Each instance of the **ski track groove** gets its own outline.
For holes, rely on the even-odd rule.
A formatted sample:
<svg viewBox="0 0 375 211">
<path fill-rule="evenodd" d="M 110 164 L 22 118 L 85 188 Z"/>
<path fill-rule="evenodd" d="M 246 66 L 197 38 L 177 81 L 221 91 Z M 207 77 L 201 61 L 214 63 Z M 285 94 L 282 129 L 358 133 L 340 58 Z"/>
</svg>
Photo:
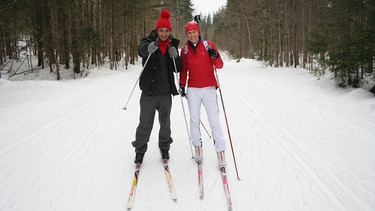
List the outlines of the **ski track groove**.
<svg viewBox="0 0 375 211">
<path fill-rule="evenodd" d="M 280 141 L 276 142 L 273 140 L 268 140 L 271 145 L 276 149 L 281 152 L 287 151 L 290 157 L 296 165 L 297 165 L 321 188 L 337 209 L 338 208 L 341 210 L 349 210 L 345 205 L 345 199 L 341 199 L 335 196 L 334 192 L 333 192 L 322 178 L 322 177 L 326 178 L 335 183 L 337 188 L 338 188 L 348 196 L 344 198 L 354 200 L 358 206 L 367 210 L 371 210 L 371 207 L 365 202 L 364 202 L 355 194 L 338 178 L 329 170 L 323 166 L 318 164 L 306 150 L 298 144 L 298 139 L 284 127 L 280 124 L 264 109 L 250 97 L 241 97 L 247 95 L 247 92 L 237 86 L 235 82 L 223 80 L 225 88 L 230 88 L 230 93 L 240 92 L 237 99 L 241 99 L 241 104 L 247 105 L 251 113 L 255 114 L 271 132 L 279 137 Z M 324 171 L 319 171 L 316 169 L 324 169 Z M 247 99 L 251 99 L 248 102 Z"/>
<path fill-rule="evenodd" d="M 11 145 L 6 147 L 0 151 L 0 157 L 10 152 L 13 152 L 16 147 L 20 145 L 24 145 L 36 137 L 40 136 L 44 139 L 40 139 L 37 141 L 31 142 L 27 148 L 40 144 L 39 142 L 43 141 L 50 133 L 46 132 L 52 128 L 60 128 L 63 126 L 57 126 L 67 120 L 71 119 L 77 114 L 83 111 L 87 108 L 95 105 L 106 100 L 110 97 L 115 93 L 121 91 L 119 90 L 124 90 L 124 86 L 120 86 L 122 87 L 117 87 L 110 91 L 104 96 L 97 97 L 92 100 L 91 99 L 89 104 L 82 105 L 78 108 L 73 109 L 71 110 L 63 116 L 58 117 L 54 120 L 52 117 L 46 122 L 41 124 L 43 125 L 42 129 L 35 131 L 26 139 L 18 141 Z M 94 88 L 88 88 L 83 91 L 68 98 L 61 99 L 60 101 L 63 102 L 68 99 L 69 101 L 79 99 L 83 96 L 89 91 Z M 52 110 L 50 110 L 42 113 L 43 116 L 52 114 L 55 112 Z M 48 121 L 51 119 L 54 121 Z M 41 135 L 44 133 L 46 135 Z M 65 105 L 62 103 L 63 106 Z"/>
<path fill-rule="evenodd" d="M 82 136 L 72 138 L 77 140 L 75 148 L 71 150 L 69 155 L 65 154 L 61 164 L 56 171 L 64 174 L 58 176 L 61 181 L 66 175 L 66 168 L 64 171 L 64 166 L 70 165 L 71 169 L 78 168 L 80 160 L 83 160 L 92 144 L 92 138 L 105 129 L 103 120 L 109 118 L 110 114 L 115 107 L 120 106 L 114 102 L 114 95 L 119 95 L 120 91 L 124 90 L 124 86 L 117 87 L 113 86 L 105 91 L 105 95 L 99 97 L 89 96 L 89 103 L 81 104 L 81 106 L 70 110 L 62 116 L 53 115 L 54 110 L 43 110 L 42 114 L 40 115 L 41 119 L 48 119 L 38 125 L 39 130 L 35 130 L 37 127 L 33 126 L 34 130 L 24 139 L 22 139 L 2 149 L 0 153 L 0 163 L 9 163 L 6 165 L 1 164 L 1 166 L 7 166 L 8 169 L 3 169 L 2 174 L 6 174 L 11 175 L 15 173 L 19 174 L 22 171 L 28 172 L 28 169 L 18 169 L 22 166 L 28 167 L 35 156 L 44 157 L 39 166 L 40 170 L 27 173 L 17 181 L 17 185 L 10 189 L 6 187 L 8 195 L 3 197 L 4 201 L 1 204 L 0 208 L 5 206 L 6 201 L 14 201 L 15 198 L 23 188 L 31 184 L 25 184 L 31 182 L 38 178 L 38 174 L 47 170 L 50 162 L 50 155 L 49 150 L 58 152 L 60 145 L 67 145 L 63 141 L 66 137 L 60 136 L 56 139 L 49 140 L 52 133 L 64 133 L 65 128 L 65 124 L 78 116 L 80 119 L 74 122 L 81 122 L 84 126 L 85 118 L 89 117 L 93 120 L 98 120 L 98 124 L 90 130 L 85 131 L 86 127 L 83 127 Z M 98 93 L 89 91 L 96 88 L 90 87 L 78 93 L 59 100 L 62 106 L 67 105 L 61 102 L 68 101 L 78 101 L 88 93 Z M 21 153 L 27 156 L 20 160 L 9 160 L 13 157 L 18 157 Z M 50 149 L 46 151 L 42 155 L 38 155 L 41 149 L 40 147 Z M 69 161 L 69 157 L 75 159 L 74 162 Z M 104 111 L 106 115 L 98 115 Z M 109 98 L 111 103 L 102 103 L 108 101 Z M 13 162 L 24 163 L 21 165 Z M 34 161 L 30 166 L 35 166 Z M 79 156 L 75 156 L 75 153 L 79 153 Z M 90 114 L 94 109 L 94 114 Z M 49 118 L 44 118 L 44 116 L 49 116 Z M 116 109 L 122 109 L 120 107 Z"/>
<path fill-rule="evenodd" d="M 48 207 L 51 209 L 86 210 L 105 208 L 112 201 L 105 201 L 100 207 L 93 207 L 96 201 L 103 198 L 103 183 L 96 184 L 97 177 L 104 177 L 102 172 L 93 171 L 88 174 L 79 174 L 84 170 L 90 170 L 100 165 L 96 159 L 101 156 L 96 150 L 104 134 L 106 139 L 128 137 L 130 131 L 134 133 L 134 124 L 128 118 L 123 126 L 117 125 L 109 131 L 120 131 L 120 135 L 108 134 L 105 123 L 114 118 L 121 112 L 132 112 L 121 110 L 120 101 L 127 101 L 119 98 L 121 90 L 131 90 L 139 74 L 139 70 L 125 75 L 127 84 L 117 82 L 124 79 L 111 78 L 112 82 L 100 83 L 58 99 L 56 108 L 67 110 L 64 116 L 58 116 L 44 103 L 30 107 L 31 111 L 43 111 L 39 115 L 32 115 L 45 120 L 36 127 L 27 116 L 25 126 L 31 124 L 24 133 L 30 133 L 29 137 L 17 140 L 17 134 L 11 137 L 15 142 L 0 150 L 0 166 L 6 166 L 0 173 L 2 178 L 15 175 L 25 175 L 17 181 L 1 184 L 0 191 L 0 210 L 7 208 L 19 208 L 18 203 L 28 204 L 31 209 L 40 209 Z M 249 96 L 255 90 L 249 91 L 252 87 L 237 82 L 233 76 L 220 79 L 227 94 L 223 92 L 225 103 L 233 107 L 229 111 L 229 125 L 232 132 L 234 152 L 249 153 L 247 166 L 239 166 L 239 176 L 246 184 L 247 176 L 251 176 L 249 185 L 256 186 L 249 191 L 241 192 L 241 184 L 234 179 L 234 167 L 228 164 L 228 178 L 234 211 L 236 206 L 247 207 L 252 210 L 266 210 L 277 207 L 281 210 L 292 210 L 276 197 L 266 199 L 269 195 L 257 189 L 261 188 L 279 193 L 285 193 L 286 177 L 272 177 L 274 183 L 268 186 L 262 177 L 265 171 L 262 164 L 280 158 L 277 162 L 283 170 L 294 171 L 306 179 L 309 184 L 319 190 L 319 197 L 327 202 L 333 210 L 371 210 L 370 205 L 355 194 L 355 187 L 350 190 L 351 184 L 346 185 L 328 167 L 320 163 L 299 139 L 269 112 Z M 198 199 L 198 182 L 196 178 L 196 165 L 190 165 L 190 160 L 183 173 L 177 171 L 178 165 L 171 166 L 171 173 L 177 190 L 178 202 L 168 208 L 179 210 L 225 210 L 226 205 L 220 173 L 212 144 L 213 139 L 205 138 L 205 164 L 204 168 L 205 196 L 203 200 Z M 168 201 L 169 196 L 164 171 L 159 163 L 159 152 L 151 153 L 157 146 L 157 141 L 151 140 L 150 149 L 139 186 L 139 193 L 146 192 L 142 197 L 136 196 L 137 204 L 147 203 L 144 208 L 153 208 L 156 200 L 160 204 Z M 111 163 L 121 169 L 122 174 L 113 175 L 111 171 L 104 174 L 112 177 L 111 186 L 122 186 L 117 190 L 124 202 L 128 193 L 128 170 L 133 164 L 126 154 L 126 165 Z M 21 197 L 35 190 L 46 190 L 45 185 L 56 184 L 68 184 L 67 189 L 73 192 L 69 195 L 64 193 L 64 189 L 37 193 L 33 196 Z M 194 204 L 183 200 L 182 194 L 197 196 L 198 202 Z M 182 120 L 182 111 L 179 111 L 174 126 L 186 128 Z M 277 154 L 269 157 L 261 150 L 266 146 Z M 241 115 L 231 116 L 230 113 L 233 108 L 244 110 Z M 135 106 L 138 110 L 137 96 L 133 96 L 128 107 Z M 85 184 L 85 180 L 88 175 L 95 178 L 95 184 Z M 248 202 L 236 201 L 236 195 L 248 196 Z M 319 102 L 313 101 L 313 109 L 323 116 L 319 108 Z M 191 175 L 192 185 L 186 188 L 186 175 Z M 151 179 L 147 175 L 151 172 L 160 170 L 161 173 Z M 55 194 L 52 201 L 45 201 L 46 194 Z M 176 137 L 176 145 L 185 148 L 186 140 L 178 142 Z M 180 99 L 175 99 L 174 106 L 181 107 Z M 65 106 L 69 106 L 68 102 L 78 106 L 68 110 Z M 226 125 L 222 124 L 223 132 L 227 137 Z M 126 211 L 126 203 L 117 206 Z M 86 93 L 95 93 L 99 97 L 87 96 Z M 240 137 L 235 137 L 237 129 L 241 130 Z M 42 180 L 49 179 L 46 184 L 41 184 L 39 176 Z M 153 130 L 152 139 L 155 139 L 157 130 Z M 72 197 L 74 203 L 70 205 L 66 204 Z M 75 103 L 86 97 L 89 99 L 81 100 L 88 103 Z M 227 161 L 231 160 L 231 153 L 227 153 Z M 124 155 L 131 150 L 128 144 Z M 66 179 L 71 181 L 74 176 L 74 182 L 64 183 Z M 97 122 L 93 124 L 86 126 L 85 122 Z M 185 128 L 183 134 L 173 134 L 186 137 Z M 79 126 L 81 133 L 74 133 Z M 186 156 L 176 155 L 177 160 Z M 296 90 L 296 96 L 303 95 Z M 116 163 L 124 160 L 116 158 Z M 126 98 L 130 92 L 125 91 Z M 107 163 L 108 155 L 103 163 Z M 337 191 L 343 193 L 336 196 Z M 260 81 L 259 86 L 265 85 Z M 22 155 L 21 159 L 14 158 Z M 15 116 L 20 120 L 22 116 Z M 219 112 L 222 119 L 223 113 Z M 201 133 L 206 133 L 203 128 Z M 243 170 L 247 174 L 241 174 Z M 156 188 L 154 192 L 150 188 Z M 62 150 L 69 148 L 73 150 Z"/>
</svg>

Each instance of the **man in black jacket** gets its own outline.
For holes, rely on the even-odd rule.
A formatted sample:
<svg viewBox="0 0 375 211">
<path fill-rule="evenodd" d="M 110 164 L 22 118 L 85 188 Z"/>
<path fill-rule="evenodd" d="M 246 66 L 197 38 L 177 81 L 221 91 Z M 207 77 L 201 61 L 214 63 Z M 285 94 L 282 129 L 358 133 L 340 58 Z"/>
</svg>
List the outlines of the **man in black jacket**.
<svg viewBox="0 0 375 211">
<path fill-rule="evenodd" d="M 172 95 L 179 95 L 174 81 L 174 71 L 180 72 L 182 68 L 182 62 L 177 51 L 178 47 L 179 41 L 171 36 L 172 25 L 169 19 L 171 13 L 167 10 L 163 10 L 160 15 L 155 28 L 148 37 L 142 39 L 138 48 L 138 52 L 142 59 L 142 64 L 146 65 L 141 75 L 139 84 L 142 91 L 140 102 L 140 120 L 136 131 L 135 140 L 131 143 L 135 148 L 135 163 L 142 163 L 144 155 L 147 150 L 147 146 L 153 126 L 154 118 L 157 110 L 160 127 L 159 134 L 159 146 L 162 159 L 169 159 L 169 153 L 170 145 L 173 141 L 171 136 L 170 121 L 170 117 L 172 102 Z"/>
</svg>

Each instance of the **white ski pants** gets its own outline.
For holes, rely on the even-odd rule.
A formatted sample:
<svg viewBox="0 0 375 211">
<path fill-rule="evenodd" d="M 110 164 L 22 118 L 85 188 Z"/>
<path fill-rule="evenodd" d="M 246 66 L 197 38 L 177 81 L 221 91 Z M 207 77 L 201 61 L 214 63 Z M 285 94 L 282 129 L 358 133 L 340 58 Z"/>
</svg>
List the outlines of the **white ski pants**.
<svg viewBox="0 0 375 211">
<path fill-rule="evenodd" d="M 201 146 L 200 119 L 200 114 L 201 104 L 204 106 L 207 116 L 212 133 L 214 141 L 215 149 L 218 152 L 225 150 L 226 146 L 225 140 L 221 126 L 219 115 L 219 109 L 217 99 L 216 87 L 209 87 L 199 88 L 189 87 L 187 90 L 188 104 L 190 116 L 190 140 L 193 146 Z"/>
</svg>

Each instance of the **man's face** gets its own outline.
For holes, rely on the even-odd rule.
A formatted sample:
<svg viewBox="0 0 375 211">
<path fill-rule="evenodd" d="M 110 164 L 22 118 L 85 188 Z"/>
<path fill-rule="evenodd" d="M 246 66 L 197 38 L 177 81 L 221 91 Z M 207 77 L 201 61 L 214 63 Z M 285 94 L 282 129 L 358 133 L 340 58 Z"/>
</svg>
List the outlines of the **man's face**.
<svg viewBox="0 0 375 211">
<path fill-rule="evenodd" d="M 163 41 L 166 41 L 169 37 L 171 32 L 169 28 L 168 28 L 161 27 L 157 29 L 157 33 L 159 38 Z"/>
</svg>

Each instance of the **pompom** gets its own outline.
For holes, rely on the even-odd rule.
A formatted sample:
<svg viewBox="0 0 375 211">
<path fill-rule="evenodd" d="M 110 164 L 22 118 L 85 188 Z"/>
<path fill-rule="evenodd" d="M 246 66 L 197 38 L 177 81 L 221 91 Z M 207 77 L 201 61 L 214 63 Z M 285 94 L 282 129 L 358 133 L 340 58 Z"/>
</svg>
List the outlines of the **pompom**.
<svg viewBox="0 0 375 211">
<path fill-rule="evenodd" d="M 160 14 L 160 18 L 157 20 L 155 28 L 156 29 L 163 27 L 167 28 L 171 30 L 172 30 L 172 25 L 169 19 L 171 14 L 170 13 L 168 10 L 164 9 L 165 10 L 162 10 Z"/>
<path fill-rule="evenodd" d="M 170 13 L 168 10 L 165 9 L 161 11 L 163 12 L 160 13 L 160 18 L 162 18 L 169 19 L 171 14 Z"/>
</svg>

